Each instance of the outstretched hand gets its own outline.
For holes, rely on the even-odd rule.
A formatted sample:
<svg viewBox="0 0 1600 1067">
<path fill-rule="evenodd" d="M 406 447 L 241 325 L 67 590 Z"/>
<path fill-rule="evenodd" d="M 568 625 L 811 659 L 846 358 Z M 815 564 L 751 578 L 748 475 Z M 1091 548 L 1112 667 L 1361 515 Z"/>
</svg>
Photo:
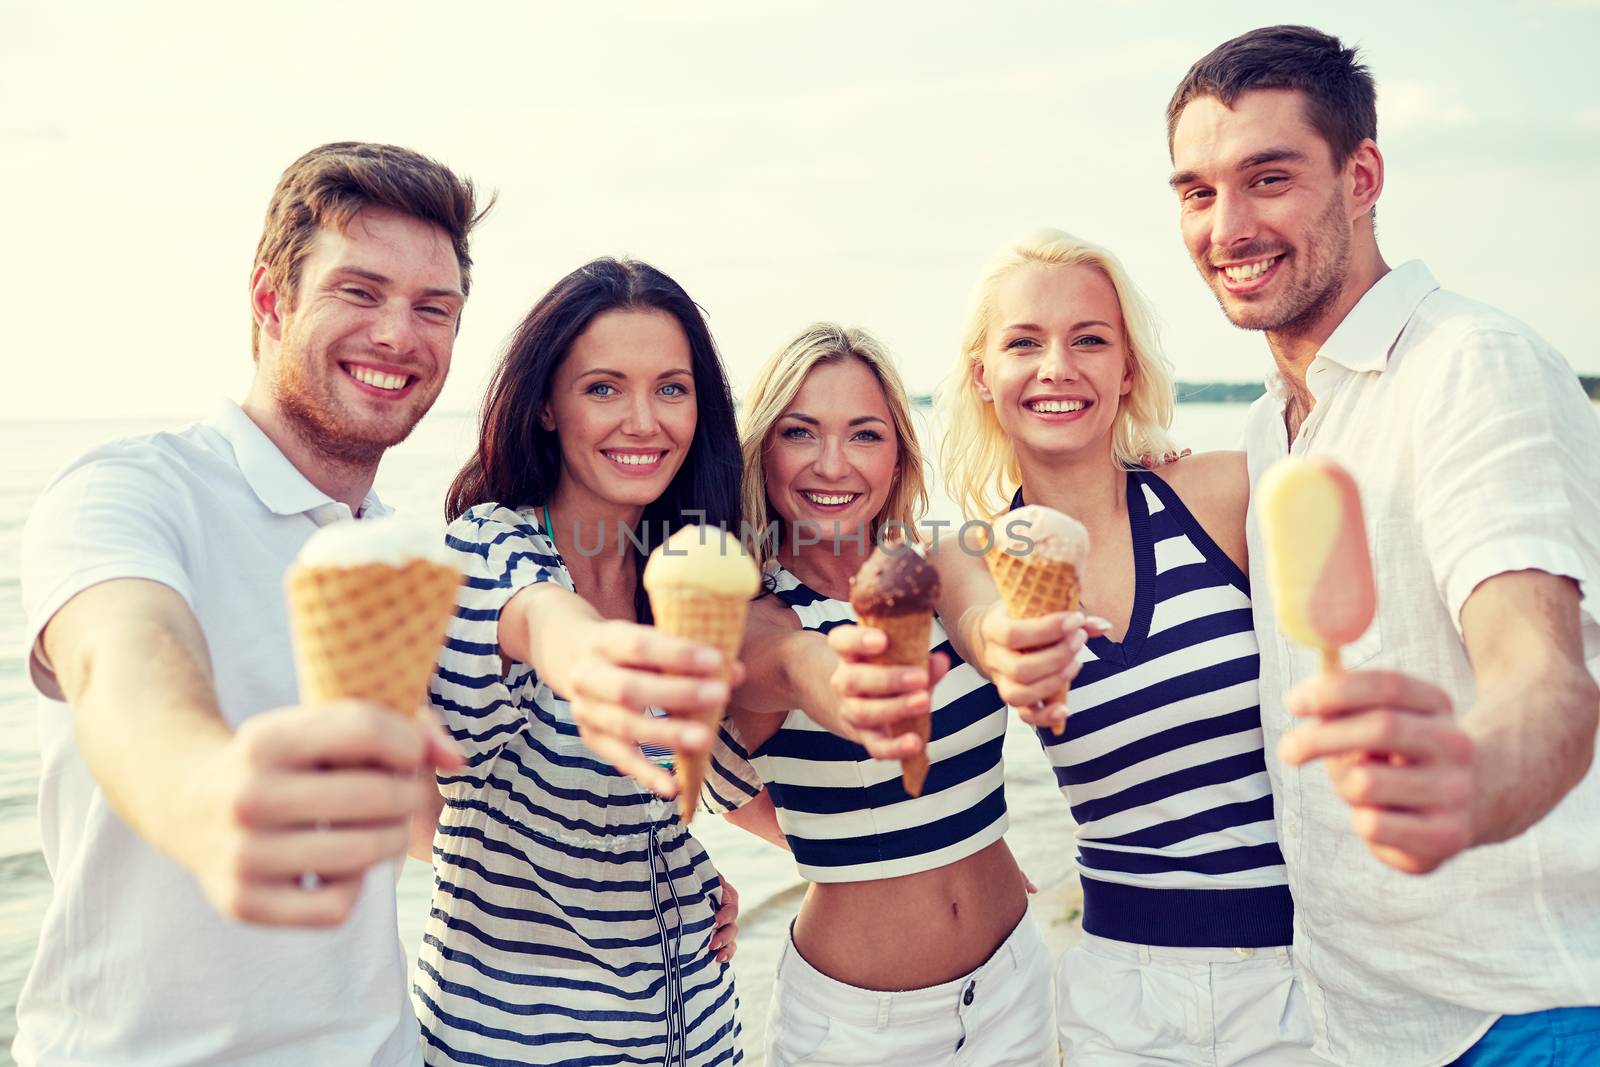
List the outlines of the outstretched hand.
<svg viewBox="0 0 1600 1067">
<path fill-rule="evenodd" d="M 830 682 L 838 703 L 839 715 L 853 741 L 859 742 L 877 760 L 905 760 L 922 752 L 926 746 L 921 736 L 906 729 L 905 722 L 931 715 L 931 691 L 950 669 L 949 657 L 942 653 L 930 654 L 926 667 L 878 664 L 869 661 L 887 648 L 887 636 L 879 629 L 858 625 L 841 625 L 828 632 L 828 644 L 841 660 Z"/>
<path fill-rule="evenodd" d="M 1080 671 L 1079 654 L 1090 636 L 1106 633 L 1111 626 L 1106 620 L 1076 612 L 1060 612 L 1028 619 L 1012 619 L 1001 600 L 988 607 L 978 625 L 983 646 L 983 669 L 1007 705 L 1017 709 L 1020 717 L 1031 726 L 1057 728 L 1065 724 L 1068 710 L 1060 698 Z"/>
<path fill-rule="evenodd" d="M 582 739 L 595 754 L 663 798 L 675 798 L 678 788 L 672 774 L 645 757 L 638 746 L 649 743 L 689 755 L 710 751 L 715 730 L 695 718 L 719 712 L 728 705 L 731 690 L 722 654 L 711 647 L 664 633 L 652 627 L 621 621 L 592 622 L 581 643 L 583 650 L 570 671 L 572 692 L 566 694 Z M 738 663 L 731 665 L 733 687 L 743 679 Z M 650 708 L 664 709 L 668 718 L 648 714 Z"/>
<path fill-rule="evenodd" d="M 1410 875 L 1428 873 L 1473 844 L 1474 744 L 1455 719 L 1449 695 L 1427 682 L 1394 671 L 1344 671 L 1317 675 L 1287 693 L 1286 707 L 1305 722 L 1280 740 L 1279 755 L 1288 765 L 1297 766 L 1322 758 L 1337 793 L 1352 807 L 1352 827 L 1379 860 Z"/>
</svg>

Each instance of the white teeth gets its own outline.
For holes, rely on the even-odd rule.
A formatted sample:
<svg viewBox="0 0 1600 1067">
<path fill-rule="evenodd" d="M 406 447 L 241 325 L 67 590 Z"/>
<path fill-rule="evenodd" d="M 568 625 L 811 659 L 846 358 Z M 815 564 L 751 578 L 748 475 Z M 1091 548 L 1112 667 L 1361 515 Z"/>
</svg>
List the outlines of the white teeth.
<svg viewBox="0 0 1600 1067">
<path fill-rule="evenodd" d="M 1279 257 L 1273 257 L 1268 259 L 1237 266 L 1231 266 L 1223 268 L 1225 274 L 1231 281 L 1242 282 L 1251 280 L 1258 277 L 1273 265 Z"/>
<path fill-rule="evenodd" d="M 404 387 L 408 380 L 407 376 L 382 373 L 365 367 L 354 366 L 349 368 L 349 373 L 357 380 L 374 387 L 386 390 L 398 390 Z"/>
<path fill-rule="evenodd" d="M 1033 410 L 1040 413 L 1068 413 L 1083 410 L 1087 405 L 1085 401 L 1079 400 L 1040 400 L 1029 403 L 1029 407 Z"/>
<path fill-rule="evenodd" d="M 610 459 L 623 465 L 633 465 L 637 466 L 652 465 L 658 462 L 661 457 L 661 453 L 640 454 L 636 453 L 620 453 L 606 452 L 605 455 Z"/>
<path fill-rule="evenodd" d="M 847 504 L 855 499 L 858 494 L 824 494 L 805 492 L 803 494 L 810 502 L 823 506 L 835 506 Z"/>
</svg>

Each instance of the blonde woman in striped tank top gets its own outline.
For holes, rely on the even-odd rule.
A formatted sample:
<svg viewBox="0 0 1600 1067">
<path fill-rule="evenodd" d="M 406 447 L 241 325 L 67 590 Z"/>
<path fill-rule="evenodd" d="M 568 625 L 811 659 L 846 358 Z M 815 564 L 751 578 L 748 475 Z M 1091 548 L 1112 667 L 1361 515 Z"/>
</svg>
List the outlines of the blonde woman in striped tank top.
<svg viewBox="0 0 1600 1067">
<path fill-rule="evenodd" d="M 1016 622 L 1007 617 L 979 560 L 958 550 L 933 553 L 950 594 L 955 645 L 995 681 L 1002 696 L 1034 723 L 1075 825 L 1084 902 L 1084 938 L 1056 969 L 1057 1019 L 1066 1062 L 1075 1065 L 1203 1064 L 1224 1067 L 1313 1064 L 1311 1019 L 1289 955 L 1294 911 L 1277 840 L 1260 723 L 1257 650 L 1251 617 L 1243 525 L 1248 492 L 1242 453 L 1212 453 L 1141 470 L 1144 454 L 1166 455 L 1174 389 L 1142 298 L 1114 256 L 1058 231 L 1046 231 L 1002 250 L 984 277 L 957 365 L 941 396 L 942 462 L 950 493 L 968 516 L 997 522 L 1026 500 L 1074 515 L 1089 531 L 1092 549 L 1081 579 L 1083 608 L 1099 617 L 1088 630 L 1080 613 Z M 875 722 L 866 706 L 849 706 L 844 718 L 860 727 Z M 836 632 L 834 644 L 847 650 L 859 632 Z M 1073 680 L 1066 708 L 1057 701 L 1066 680 Z"/>
<path fill-rule="evenodd" d="M 927 670 L 856 665 L 844 674 L 857 693 L 882 683 L 881 673 L 914 675 L 922 712 L 934 709 L 929 773 L 920 797 L 906 794 L 894 758 L 912 751 L 889 737 L 851 730 L 837 715 L 841 700 L 830 683 L 841 660 L 827 645 L 826 631 L 854 621 L 848 585 L 886 522 L 914 528 L 925 503 L 923 465 L 903 385 L 879 343 L 862 331 L 820 322 L 806 330 L 765 365 L 746 397 L 742 428 L 745 522 L 774 534 L 759 544 L 769 593 L 755 602 L 743 652 L 749 679 L 736 693 L 704 797 L 712 808 L 740 809 L 729 817 L 791 848 L 802 875 L 812 883 L 781 956 L 768 1023 L 767 1064 L 794 1065 L 1057 1065 L 1047 949 L 1027 913 L 1025 880 L 1003 839 L 1007 824 L 1000 751 L 1008 713 L 994 687 L 954 655 L 940 625 L 933 626 Z"/>
</svg>

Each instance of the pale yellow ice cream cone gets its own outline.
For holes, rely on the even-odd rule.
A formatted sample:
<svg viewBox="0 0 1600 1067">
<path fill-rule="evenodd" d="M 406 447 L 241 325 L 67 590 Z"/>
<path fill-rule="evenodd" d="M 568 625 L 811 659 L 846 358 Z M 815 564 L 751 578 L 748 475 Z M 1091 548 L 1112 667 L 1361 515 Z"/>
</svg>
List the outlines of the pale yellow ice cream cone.
<svg viewBox="0 0 1600 1067">
<path fill-rule="evenodd" d="M 723 680 L 731 683 L 731 672 L 741 644 L 749 601 L 759 588 L 759 574 L 754 563 L 737 540 L 718 528 L 688 525 L 678 531 L 650 555 L 643 577 L 656 627 L 664 633 L 709 645 L 724 656 Z M 676 754 L 673 771 L 679 788 L 678 803 L 681 820 L 687 825 L 692 819 L 710 762 L 710 753 Z M 672 712 L 674 718 L 691 718 L 715 730 L 727 708 L 721 707 L 689 715 Z"/>
<path fill-rule="evenodd" d="M 462 572 L 455 566 L 427 559 L 413 559 L 399 565 L 383 562 L 348 565 L 296 565 L 290 568 L 286 580 L 301 696 L 307 704 L 351 698 L 369 701 L 408 716 L 416 714 L 426 702 L 427 687 L 456 602 Z"/>
</svg>

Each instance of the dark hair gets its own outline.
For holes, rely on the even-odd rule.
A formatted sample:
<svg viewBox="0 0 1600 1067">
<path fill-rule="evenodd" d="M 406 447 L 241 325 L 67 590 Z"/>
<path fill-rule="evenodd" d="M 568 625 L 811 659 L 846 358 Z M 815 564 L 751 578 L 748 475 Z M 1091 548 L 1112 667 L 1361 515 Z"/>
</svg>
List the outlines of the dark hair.
<svg viewBox="0 0 1600 1067">
<path fill-rule="evenodd" d="M 1267 89 L 1293 89 L 1305 94 L 1307 119 L 1330 146 L 1335 166 L 1342 166 L 1364 139 L 1377 139 L 1375 86 L 1370 73 L 1355 48 L 1345 48 L 1339 39 L 1307 26 L 1282 25 L 1256 29 L 1223 43 L 1195 63 L 1181 81 L 1167 107 L 1167 133 L 1170 158 L 1175 128 L 1184 108 L 1197 97 L 1213 96 L 1230 109 L 1244 92 Z"/>
<path fill-rule="evenodd" d="M 516 330 L 492 378 L 484 401 L 477 450 L 453 480 L 444 503 L 447 522 L 477 504 L 493 501 L 512 507 L 547 502 L 561 475 L 559 435 L 540 424 L 554 375 L 575 341 L 598 315 L 611 310 L 657 309 L 674 316 L 688 340 L 698 411 L 695 434 L 683 464 L 662 495 L 643 510 L 639 541 L 648 548 L 694 519 L 738 532 L 741 471 L 740 451 L 730 387 L 700 308 L 674 279 L 646 263 L 609 257 L 594 260 L 566 276 L 538 301 Z M 636 618 L 649 622 L 649 606 L 641 584 L 636 590 Z M 644 553 L 636 560 L 642 572 Z"/>
<path fill-rule="evenodd" d="M 344 230 L 357 213 L 368 206 L 380 206 L 438 226 L 449 235 L 459 264 L 463 294 L 470 291 L 471 260 L 467 244 L 470 232 L 494 204 L 477 210 L 473 182 L 460 178 L 442 164 L 409 149 L 390 145 L 340 141 L 313 148 L 286 168 L 271 196 L 254 263 L 265 267 L 275 286 L 294 304 L 301 268 L 320 229 Z M 252 354 L 259 354 L 259 325 L 252 320 Z"/>
</svg>

